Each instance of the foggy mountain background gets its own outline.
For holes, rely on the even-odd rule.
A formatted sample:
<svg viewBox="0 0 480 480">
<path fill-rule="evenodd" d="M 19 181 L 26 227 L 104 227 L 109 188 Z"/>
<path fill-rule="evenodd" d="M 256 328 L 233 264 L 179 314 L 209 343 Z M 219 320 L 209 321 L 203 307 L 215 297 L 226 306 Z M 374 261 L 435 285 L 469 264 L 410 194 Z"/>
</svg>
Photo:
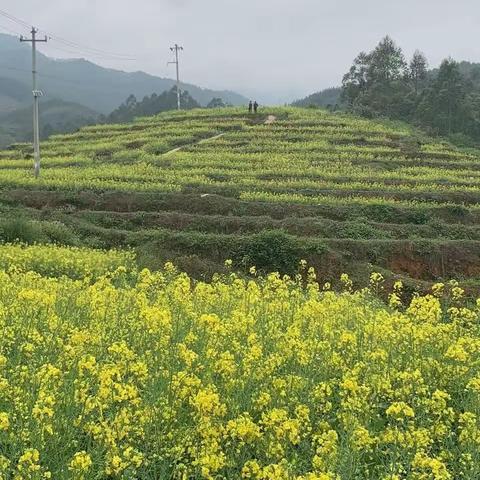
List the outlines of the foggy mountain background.
<svg viewBox="0 0 480 480">
<path fill-rule="evenodd" d="M 52 59 L 38 51 L 37 62 L 39 88 L 44 94 L 40 101 L 41 124 L 45 130 L 41 137 L 45 137 L 50 133 L 73 131 L 83 125 L 96 122 L 100 114 L 108 114 L 120 105 L 131 93 L 141 100 L 145 96 L 170 90 L 176 83 L 173 79 L 156 77 L 142 72 L 134 72 L 130 73 L 102 67 L 84 59 Z M 17 37 L 0 33 L 0 147 L 4 147 L 16 141 L 24 141 L 31 137 L 31 105 L 32 101 L 31 86 L 31 46 L 20 43 Z M 234 105 L 245 104 L 248 100 L 241 95 L 231 91 L 216 91 L 182 83 L 181 88 L 187 91 L 200 105 L 205 106 L 215 97 Z"/>
<path fill-rule="evenodd" d="M 471 40 L 477 37 L 480 17 L 480 3 L 473 0 L 450 1 L 446 0 L 405 0 L 401 2 L 339 0 L 335 1 L 301 0 L 204 0 L 140 0 L 136 2 L 125 0 L 84 0 L 68 1 L 52 0 L 40 4 L 34 0 L 3 0 L 1 8 L 53 34 L 92 48 L 122 54 L 123 59 L 72 49 L 53 40 L 39 48 L 42 52 L 57 58 L 84 57 L 103 66 L 128 71 L 144 71 L 155 76 L 174 78 L 174 67 L 166 63 L 172 59 L 169 47 L 176 42 L 185 47 L 182 57 L 181 74 L 184 81 L 218 90 L 229 89 L 257 99 L 261 104 L 289 102 L 325 88 L 339 85 L 342 77 L 359 51 L 372 49 L 387 33 L 403 48 L 409 58 L 417 47 L 425 53 L 432 67 L 437 67 L 446 56 L 474 62 L 479 58 L 478 46 Z M 28 36 L 28 30 L 0 18 L 0 24 L 23 34 Z M 125 60 L 126 55 L 135 60 Z"/>
</svg>

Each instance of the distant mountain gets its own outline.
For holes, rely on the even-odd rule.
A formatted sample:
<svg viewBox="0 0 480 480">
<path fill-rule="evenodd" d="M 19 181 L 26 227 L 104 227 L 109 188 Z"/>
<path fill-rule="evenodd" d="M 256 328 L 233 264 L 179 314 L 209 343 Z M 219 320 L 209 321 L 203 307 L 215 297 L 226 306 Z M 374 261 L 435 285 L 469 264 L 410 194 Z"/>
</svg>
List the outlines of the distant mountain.
<svg viewBox="0 0 480 480">
<path fill-rule="evenodd" d="M 341 106 L 341 87 L 332 87 L 334 88 L 329 88 L 310 95 L 302 99 L 296 101 L 291 104 L 294 106 L 303 107 L 316 106 L 325 108 L 330 107 Z"/>
<path fill-rule="evenodd" d="M 39 87 L 44 94 L 40 101 L 40 112 L 41 134 L 44 139 L 50 134 L 72 131 L 86 124 L 96 122 L 101 114 L 108 115 L 132 94 L 140 100 L 153 94 L 160 95 L 175 86 L 176 82 L 171 79 L 157 77 L 141 72 L 130 73 L 102 67 L 83 59 L 63 60 L 52 59 L 39 52 L 37 58 L 37 68 L 39 72 Z M 0 33 L 0 149 L 14 142 L 30 140 L 32 135 L 31 51 L 30 47 L 19 42 L 18 38 Z M 182 84 L 181 88 L 188 91 L 192 98 L 202 106 L 207 106 L 213 98 L 221 98 L 224 102 L 236 105 L 245 104 L 249 100 L 235 92 L 204 89 L 194 85 Z"/>
<path fill-rule="evenodd" d="M 56 60 L 39 53 L 38 58 L 39 84 L 41 89 L 48 98 L 56 98 L 84 105 L 101 113 L 108 114 L 117 107 L 131 94 L 140 99 L 153 93 L 161 93 L 170 89 L 175 85 L 175 81 L 171 79 L 158 77 L 142 72 L 129 73 L 112 69 L 104 68 L 84 59 Z M 0 74 L 2 78 L 9 79 L 27 85 L 30 79 L 29 74 L 31 70 L 31 51 L 29 46 L 20 43 L 16 37 L 0 33 Z M 226 102 L 235 105 L 245 104 L 248 100 L 241 95 L 230 91 L 220 91 L 205 89 L 189 84 L 182 84 L 180 88 L 188 90 L 191 96 L 203 106 L 207 105 L 214 97 L 221 98 Z M 6 95 L 0 84 L 0 95 Z"/>
<path fill-rule="evenodd" d="M 31 87 L 29 87 L 24 83 L 18 81 L 11 78 L 0 77 L 0 113 L 10 111 L 28 104 L 32 96 Z"/>
<path fill-rule="evenodd" d="M 57 99 L 42 101 L 40 111 L 40 134 L 42 139 L 46 138 L 53 133 L 64 133 L 73 131 L 85 125 L 96 123 L 99 115 L 96 111 L 78 104 Z M 29 106 L 0 114 L 0 148 L 5 147 L 12 143 L 22 141 L 30 141 L 32 137 L 32 106 Z"/>
</svg>

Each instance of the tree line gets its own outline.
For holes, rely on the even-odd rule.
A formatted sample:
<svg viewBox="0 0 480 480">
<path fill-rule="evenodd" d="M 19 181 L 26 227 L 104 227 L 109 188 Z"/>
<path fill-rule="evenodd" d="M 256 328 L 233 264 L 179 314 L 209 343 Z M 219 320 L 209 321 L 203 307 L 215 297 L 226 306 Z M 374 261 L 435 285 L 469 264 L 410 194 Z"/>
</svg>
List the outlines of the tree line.
<svg viewBox="0 0 480 480">
<path fill-rule="evenodd" d="M 480 84 L 479 67 L 465 62 L 460 64 L 451 58 L 445 59 L 437 70 L 428 70 L 428 61 L 424 54 L 417 50 L 408 63 L 402 50 L 388 35 L 370 52 L 361 52 L 355 59 L 350 69 L 343 77 L 341 99 L 349 111 L 370 118 L 385 117 L 407 121 L 420 126 L 429 133 L 448 136 L 452 139 L 468 145 L 480 141 Z"/>
<path fill-rule="evenodd" d="M 164 111 L 173 110 L 177 108 L 177 90 L 175 85 L 173 88 L 160 94 L 154 93 L 150 96 L 146 96 L 140 101 L 132 94 L 116 109 L 107 116 L 101 116 L 100 123 L 124 123 L 132 121 L 135 117 L 152 116 Z M 181 90 L 180 95 L 180 105 L 183 110 L 188 110 L 202 107 L 186 90 Z M 209 108 L 219 108 L 227 106 L 222 99 L 218 98 L 213 98 L 206 107 Z"/>
</svg>

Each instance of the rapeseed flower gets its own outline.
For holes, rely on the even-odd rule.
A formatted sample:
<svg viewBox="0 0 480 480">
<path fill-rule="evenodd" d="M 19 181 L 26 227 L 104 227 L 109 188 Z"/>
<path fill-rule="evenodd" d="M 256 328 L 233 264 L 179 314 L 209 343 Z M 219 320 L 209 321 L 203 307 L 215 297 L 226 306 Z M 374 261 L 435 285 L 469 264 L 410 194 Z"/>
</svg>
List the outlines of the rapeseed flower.
<svg viewBox="0 0 480 480">
<path fill-rule="evenodd" d="M 480 388 L 480 309 L 468 303 L 458 284 L 434 288 L 435 294 L 415 295 L 409 304 L 400 284 L 395 284 L 388 304 L 381 304 L 372 292 L 385 284 L 380 276 L 372 276 L 372 288 L 355 292 L 349 276 L 342 276 L 343 293 L 320 288 L 305 264 L 299 277 L 268 276 L 245 279 L 235 275 L 217 276 L 211 283 L 195 282 L 170 264 L 160 273 L 117 268 L 77 279 L 47 277 L 23 270 L 0 271 L 0 352 L 0 478 L 29 479 L 150 478 L 337 480 L 342 478 L 433 479 L 479 478 L 477 452 L 480 445 L 480 422 L 477 405 Z"/>
</svg>

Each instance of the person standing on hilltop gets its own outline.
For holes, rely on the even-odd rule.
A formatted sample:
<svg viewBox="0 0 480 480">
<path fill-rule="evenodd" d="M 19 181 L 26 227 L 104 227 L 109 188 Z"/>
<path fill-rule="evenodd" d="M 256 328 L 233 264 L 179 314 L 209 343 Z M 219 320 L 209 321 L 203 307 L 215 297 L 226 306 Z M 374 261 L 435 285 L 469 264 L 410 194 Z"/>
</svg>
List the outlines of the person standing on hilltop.
<svg viewBox="0 0 480 480">
<path fill-rule="evenodd" d="M 251 100 L 249 103 L 249 108 L 248 106 L 249 112 L 250 113 L 252 113 L 253 108 L 253 104 Z"/>
<path fill-rule="evenodd" d="M 259 105 L 256 100 L 253 105 L 254 113 L 257 113 L 258 107 Z"/>
</svg>

